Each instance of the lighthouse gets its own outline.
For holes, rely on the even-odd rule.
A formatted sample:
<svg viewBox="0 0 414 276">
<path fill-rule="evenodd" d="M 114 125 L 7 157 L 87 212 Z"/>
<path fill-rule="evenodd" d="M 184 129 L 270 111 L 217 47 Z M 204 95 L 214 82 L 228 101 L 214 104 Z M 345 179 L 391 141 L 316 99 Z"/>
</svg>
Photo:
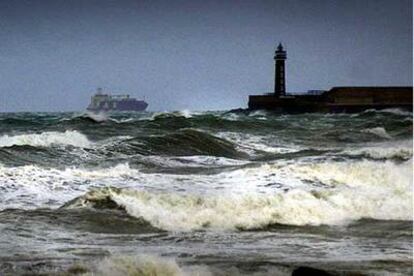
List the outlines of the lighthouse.
<svg viewBox="0 0 414 276">
<path fill-rule="evenodd" d="M 275 83 L 274 92 L 276 97 L 284 96 L 286 95 L 286 91 L 285 72 L 285 68 L 286 52 L 283 48 L 282 44 L 280 42 L 279 44 L 276 51 L 275 52 L 274 61 L 275 59 Z"/>
</svg>

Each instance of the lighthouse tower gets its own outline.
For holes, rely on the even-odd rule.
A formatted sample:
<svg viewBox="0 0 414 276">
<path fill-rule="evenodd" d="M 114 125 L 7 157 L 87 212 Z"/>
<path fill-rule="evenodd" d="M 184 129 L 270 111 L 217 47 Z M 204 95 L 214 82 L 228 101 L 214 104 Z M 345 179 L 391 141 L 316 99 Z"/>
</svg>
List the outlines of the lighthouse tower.
<svg viewBox="0 0 414 276">
<path fill-rule="evenodd" d="M 285 74 L 285 70 L 286 50 L 285 52 L 281 43 L 279 43 L 279 44 L 276 51 L 275 52 L 274 61 L 275 59 L 275 83 L 274 92 L 277 97 L 284 96 L 286 95 Z"/>
</svg>

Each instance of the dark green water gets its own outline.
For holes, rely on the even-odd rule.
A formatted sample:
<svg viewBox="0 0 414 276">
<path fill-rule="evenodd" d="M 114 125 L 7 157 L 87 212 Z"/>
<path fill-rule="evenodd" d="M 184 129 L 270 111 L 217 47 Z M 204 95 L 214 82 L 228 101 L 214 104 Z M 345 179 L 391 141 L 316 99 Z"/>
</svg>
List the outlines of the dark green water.
<svg viewBox="0 0 414 276">
<path fill-rule="evenodd" d="M 0 275 L 44 274 L 49 275 L 248 275 L 290 275 L 296 267 L 305 266 L 323 269 L 334 274 L 403 275 L 412 274 L 412 114 L 397 109 L 353 114 L 319 114 L 281 115 L 259 112 L 244 114 L 221 112 L 124 113 L 104 115 L 68 113 L 9 113 L 0 115 Z"/>
</svg>

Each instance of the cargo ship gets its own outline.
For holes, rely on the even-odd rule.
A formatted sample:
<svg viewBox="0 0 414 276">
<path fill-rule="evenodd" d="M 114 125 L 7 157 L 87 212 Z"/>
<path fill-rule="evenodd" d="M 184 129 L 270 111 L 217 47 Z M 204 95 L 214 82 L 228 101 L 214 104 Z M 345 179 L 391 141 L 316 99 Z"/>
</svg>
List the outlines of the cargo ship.
<svg viewBox="0 0 414 276">
<path fill-rule="evenodd" d="M 349 113 L 360 112 L 369 109 L 377 109 L 398 108 L 410 111 L 413 111 L 413 87 L 409 86 L 350 86 L 334 87 L 329 90 L 310 90 L 304 93 L 297 92 L 291 93 L 286 93 L 285 68 L 286 52 L 280 43 L 274 55 L 275 65 L 275 77 L 274 92 L 267 93 L 260 95 L 249 95 L 248 110 L 264 109 L 277 112 L 286 113 L 320 112 L 323 113 Z"/>
<path fill-rule="evenodd" d="M 145 101 L 130 97 L 131 96 L 127 94 L 123 95 L 114 95 L 103 93 L 102 88 L 98 88 L 96 94 L 91 97 L 91 101 L 87 109 L 88 111 L 97 112 L 105 112 L 122 111 L 126 112 L 131 111 L 145 111 L 148 105 Z"/>
</svg>

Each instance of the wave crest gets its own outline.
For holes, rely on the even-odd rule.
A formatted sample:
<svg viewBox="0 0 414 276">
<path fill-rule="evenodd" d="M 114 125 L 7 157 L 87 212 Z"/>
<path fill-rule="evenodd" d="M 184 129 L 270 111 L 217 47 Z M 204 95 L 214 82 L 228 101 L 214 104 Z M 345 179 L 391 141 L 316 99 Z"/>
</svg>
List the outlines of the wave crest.
<svg viewBox="0 0 414 276">
<path fill-rule="evenodd" d="M 398 108 L 386 108 L 388 109 L 374 110 L 370 109 L 365 111 L 366 112 L 386 113 L 395 114 L 393 115 L 408 116 L 412 116 L 413 114 L 412 112 Z"/>
<path fill-rule="evenodd" d="M 11 136 L 7 135 L 0 136 L 0 147 L 6 147 L 27 145 L 37 147 L 47 147 L 55 144 L 62 145 L 71 145 L 77 147 L 90 147 L 92 143 L 88 139 L 85 135 L 77 131 L 66 130 L 68 131 L 62 132 L 50 131 L 46 132 L 30 134 L 23 134 Z"/>
<path fill-rule="evenodd" d="M 373 128 L 370 128 L 362 130 L 362 132 L 373 134 L 379 137 L 387 139 L 391 139 L 392 138 L 383 127 L 377 127 Z"/>
<path fill-rule="evenodd" d="M 275 224 L 302 225 L 341 224 L 364 218 L 391 220 L 412 220 L 412 196 L 411 189 L 412 177 L 410 171 L 411 162 L 407 162 L 402 165 L 397 165 L 390 162 L 381 163 L 369 161 L 348 164 L 340 163 L 326 163 L 314 165 L 291 165 L 283 169 L 287 175 L 292 175 L 305 181 L 324 184 L 322 188 L 307 189 L 303 187 L 293 187 L 289 190 L 281 190 L 266 194 L 260 193 L 241 194 L 229 191 L 216 195 L 186 195 L 175 193 L 148 192 L 143 190 L 110 188 L 94 190 L 66 204 L 63 208 L 101 207 L 122 208 L 131 216 L 143 219 L 159 229 L 171 231 L 188 231 L 204 229 L 220 230 L 253 229 L 262 229 Z"/>
<path fill-rule="evenodd" d="M 191 275 L 208 276 L 214 275 L 204 266 L 195 265 L 185 266 L 180 266 L 175 259 L 153 255 L 140 254 L 136 256 L 121 256 L 123 255 L 109 257 L 99 262 L 93 270 L 93 273 L 88 273 L 85 275 L 115 275 L 119 276 L 126 275 L 155 276 L 159 275 L 170 276 L 189 276 Z"/>
<path fill-rule="evenodd" d="M 248 157 L 244 153 L 237 151 L 235 144 L 222 138 L 220 138 L 206 132 L 196 129 L 186 128 L 164 135 L 156 135 L 144 137 L 138 137 L 127 140 L 127 145 L 126 149 L 117 147 L 117 150 L 120 150 L 124 152 L 129 152 L 133 151 L 145 155 L 156 155 L 188 156 L 199 155 L 214 156 L 236 158 Z"/>
<path fill-rule="evenodd" d="M 413 144 L 412 140 L 404 140 L 396 142 L 388 143 L 384 143 L 358 148 L 352 149 L 348 149 L 341 152 L 351 156 L 362 156 L 367 158 L 378 159 L 388 159 L 407 160 L 411 159 L 413 155 Z"/>
</svg>

